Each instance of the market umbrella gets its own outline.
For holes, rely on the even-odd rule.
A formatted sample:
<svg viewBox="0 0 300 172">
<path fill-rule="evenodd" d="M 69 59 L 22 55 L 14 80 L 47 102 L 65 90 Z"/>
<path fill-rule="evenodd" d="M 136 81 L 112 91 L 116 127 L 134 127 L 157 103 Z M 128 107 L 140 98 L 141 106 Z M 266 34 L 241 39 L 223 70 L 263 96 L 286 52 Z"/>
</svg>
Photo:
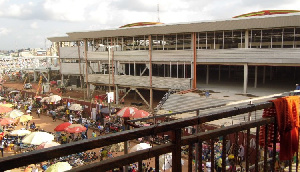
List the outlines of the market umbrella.
<svg viewBox="0 0 300 172">
<path fill-rule="evenodd" d="M 82 106 L 79 104 L 72 104 L 71 106 L 70 104 L 69 110 L 77 111 L 82 110 Z"/>
<path fill-rule="evenodd" d="M 40 144 L 36 149 L 38 150 L 46 148 L 50 148 L 51 147 L 61 145 L 59 143 L 55 142 L 44 142 Z"/>
<path fill-rule="evenodd" d="M 58 125 L 54 128 L 54 131 L 59 131 L 57 132 L 61 131 L 65 131 L 63 130 L 72 124 L 69 122 L 65 122 L 63 123 L 62 123 Z"/>
<path fill-rule="evenodd" d="M 28 144 L 39 145 L 44 142 L 50 142 L 54 140 L 54 136 L 53 135 L 46 132 L 33 132 L 23 138 L 22 141 L 24 144 Z"/>
<path fill-rule="evenodd" d="M 22 111 L 18 110 L 14 110 L 10 112 L 6 115 L 5 116 L 5 117 L 16 118 L 17 118 L 23 115 L 24 113 Z"/>
<path fill-rule="evenodd" d="M 67 171 L 72 169 L 72 166 L 67 162 L 58 162 L 54 164 L 47 168 L 45 172 L 62 172 Z"/>
<path fill-rule="evenodd" d="M 12 118 L 3 118 L 2 120 L 1 118 L 0 125 L 8 125 L 12 124 L 16 122 L 16 120 Z"/>
<path fill-rule="evenodd" d="M 125 107 L 123 108 L 117 112 L 117 115 L 121 117 L 132 117 L 132 114 L 133 116 L 136 112 L 137 114 L 138 109 L 134 107 Z"/>
<path fill-rule="evenodd" d="M 12 111 L 12 108 L 3 106 L 0 106 L 0 113 L 6 113 Z"/>
<path fill-rule="evenodd" d="M 77 126 L 79 127 L 75 127 L 69 128 L 70 127 L 65 128 L 65 130 L 64 131 L 68 133 L 78 133 L 85 132 L 86 131 L 86 127 L 82 126 L 83 127 Z"/>
<path fill-rule="evenodd" d="M 27 130 L 14 130 L 10 132 L 9 135 L 14 136 L 23 136 L 27 135 L 31 133 L 31 131 Z"/>
<path fill-rule="evenodd" d="M 32 120 L 33 116 L 29 115 L 23 115 L 18 118 L 19 122 L 26 122 Z"/>
<path fill-rule="evenodd" d="M 56 102 L 61 100 L 61 96 L 57 95 L 51 95 L 49 98 L 49 102 Z"/>
<path fill-rule="evenodd" d="M 162 170 L 166 170 L 171 168 L 172 166 L 172 153 L 166 153 L 168 154 L 164 154 L 160 156 L 159 157 L 159 165 Z M 184 160 L 181 159 L 181 163 L 182 165 L 184 164 Z"/>
<path fill-rule="evenodd" d="M 139 110 L 134 114 L 131 116 L 134 118 L 144 118 L 149 116 L 150 115 L 149 112 L 143 110 Z"/>
<path fill-rule="evenodd" d="M 44 97 L 39 101 L 42 102 L 49 102 L 50 98 L 48 97 Z"/>
<path fill-rule="evenodd" d="M 134 146 L 130 149 L 130 152 L 134 152 L 142 150 L 151 148 L 151 145 L 147 143 L 140 143 Z"/>
<path fill-rule="evenodd" d="M 0 106 L 12 108 L 11 107 L 15 106 L 13 105 L 8 103 L 2 104 L 4 103 L 0 103 Z"/>
</svg>

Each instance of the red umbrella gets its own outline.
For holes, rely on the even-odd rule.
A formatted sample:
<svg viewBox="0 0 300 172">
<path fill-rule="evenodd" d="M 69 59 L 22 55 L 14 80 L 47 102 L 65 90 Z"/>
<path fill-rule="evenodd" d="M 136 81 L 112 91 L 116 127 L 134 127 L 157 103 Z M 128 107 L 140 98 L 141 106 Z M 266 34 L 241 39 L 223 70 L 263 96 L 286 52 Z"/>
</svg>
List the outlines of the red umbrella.
<svg viewBox="0 0 300 172">
<path fill-rule="evenodd" d="M 70 127 L 65 128 L 65 130 L 63 131 L 70 133 L 78 133 L 85 132 L 86 131 L 86 127 L 82 126 L 79 126 L 75 127 L 70 128 Z"/>
<path fill-rule="evenodd" d="M 138 112 L 138 109 L 134 107 L 125 107 L 123 108 L 117 112 L 117 115 L 121 117 L 131 117 L 136 113 Z"/>
<path fill-rule="evenodd" d="M 16 122 L 16 120 L 12 118 L 3 118 L 0 122 L 1 125 L 9 125 Z"/>
<path fill-rule="evenodd" d="M 144 118 L 149 116 L 150 115 L 149 112 L 143 110 L 139 110 L 134 114 L 131 116 L 134 118 Z"/>
<path fill-rule="evenodd" d="M 0 113 L 4 113 L 12 111 L 12 108 L 3 106 L 0 106 Z"/>
<path fill-rule="evenodd" d="M 66 128 L 72 124 L 69 122 L 65 122 L 63 123 L 62 123 L 56 126 L 57 127 L 53 130 L 56 131 L 64 131 L 65 129 Z"/>
</svg>

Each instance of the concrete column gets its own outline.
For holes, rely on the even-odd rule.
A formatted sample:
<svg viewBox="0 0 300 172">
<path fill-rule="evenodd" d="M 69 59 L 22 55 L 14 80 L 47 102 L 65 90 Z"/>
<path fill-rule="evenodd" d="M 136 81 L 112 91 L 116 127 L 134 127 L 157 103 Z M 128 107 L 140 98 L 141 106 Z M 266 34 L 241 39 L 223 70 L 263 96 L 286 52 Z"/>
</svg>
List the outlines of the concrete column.
<svg viewBox="0 0 300 172">
<path fill-rule="evenodd" d="M 228 71 L 228 77 L 230 80 L 231 76 L 231 66 L 229 66 Z"/>
<path fill-rule="evenodd" d="M 257 88 L 257 84 L 258 70 L 258 66 L 255 66 L 255 76 L 254 80 L 255 78 L 254 83 L 254 88 Z"/>
<path fill-rule="evenodd" d="M 221 78 L 221 65 L 219 65 L 219 77 L 218 79 L 220 82 Z"/>
<path fill-rule="evenodd" d="M 249 46 L 249 30 L 246 30 L 245 33 L 245 48 L 248 48 Z"/>
<path fill-rule="evenodd" d="M 207 65 L 206 78 L 206 83 L 208 86 L 209 82 L 209 65 Z"/>
<path fill-rule="evenodd" d="M 35 71 L 33 72 L 34 76 L 34 81 L 37 81 L 37 72 Z"/>
<path fill-rule="evenodd" d="M 119 89 L 118 85 L 115 85 L 116 91 L 115 97 L 116 95 L 115 100 L 117 106 L 119 103 Z"/>
<path fill-rule="evenodd" d="M 263 84 L 265 84 L 266 70 L 266 66 L 264 66 L 263 71 Z"/>
<path fill-rule="evenodd" d="M 87 56 L 88 46 L 87 39 L 84 39 L 84 48 L 85 64 L 85 68 L 86 72 L 85 70 L 86 83 L 87 87 L 86 92 L 86 96 L 89 100 L 90 96 L 90 86 L 88 80 L 88 65 Z"/>
<path fill-rule="evenodd" d="M 61 86 L 64 86 L 64 75 L 62 73 L 61 78 Z"/>
<path fill-rule="evenodd" d="M 134 60 L 134 76 L 136 76 L 136 64 Z"/>
<path fill-rule="evenodd" d="M 244 84 L 243 93 L 246 94 L 247 92 L 248 77 L 248 64 L 244 64 Z"/>
</svg>

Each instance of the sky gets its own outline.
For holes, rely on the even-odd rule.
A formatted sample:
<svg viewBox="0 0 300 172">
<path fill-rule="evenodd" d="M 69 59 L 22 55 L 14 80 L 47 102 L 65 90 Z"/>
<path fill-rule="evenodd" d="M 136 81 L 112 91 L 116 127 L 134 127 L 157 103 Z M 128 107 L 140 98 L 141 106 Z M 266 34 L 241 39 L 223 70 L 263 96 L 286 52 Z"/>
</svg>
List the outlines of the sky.
<svg viewBox="0 0 300 172">
<path fill-rule="evenodd" d="M 157 22 L 159 18 L 161 23 L 169 24 L 191 22 L 198 22 L 210 20 L 217 20 L 228 19 L 241 14 L 264 10 L 300 10 L 300 1 L 298 0 L 238 0 L 152 0 L 148 1 L 144 0 L 30 0 L 0 0 L 0 50 L 15 50 L 25 48 L 49 48 L 52 43 L 46 39 L 50 37 L 67 36 L 67 32 L 73 32 L 95 30 L 101 30 L 117 28 L 126 24 L 138 22 Z M 158 3 L 159 5 L 159 14 L 158 11 Z"/>
</svg>

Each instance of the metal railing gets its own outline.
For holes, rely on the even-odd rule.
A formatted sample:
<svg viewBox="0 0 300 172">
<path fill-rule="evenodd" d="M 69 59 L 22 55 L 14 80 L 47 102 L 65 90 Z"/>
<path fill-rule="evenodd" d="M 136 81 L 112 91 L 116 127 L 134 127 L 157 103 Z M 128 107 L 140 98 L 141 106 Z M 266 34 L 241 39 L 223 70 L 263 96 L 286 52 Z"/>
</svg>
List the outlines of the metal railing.
<svg viewBox="0 0 300 172">
<path fill-rule="evenodd" d="M 258 134 L 256 136 L 256 158 L 254 164 L 250 164 L 249 157 L 250 128 L 256 128 L 256 133 L 258 133 L 260 126 L 266 126 L 274 123 L 274 118 L 262 118 L 258 120 L 245 122 L 240 124 L 230 126 L 193 134 L 189 136 L 182 136 L 182 129 L 189 126 L 200 126 L 207 122 L 237 115 L 251 112 L 272 107 L 274 103 L 268 102 L 261 103 L 235 107 L 227 110 L 212 113 L 204 114 L 189 118 L 182 119 L 124 131 L 89 139 L 44 149 L 15 155 L 0 159 L 0 171 L 2 171 L 37 163 L 89 150 L 136 139 L 147 136 L 155 136 L 167 132 L 171 132 L 170 136 L 171 142 L 155 146 L 149 149 L 126 154 L 120 156 L 71 169 L 70 171 L 105 171 L 124 166 L 137 162 L 141 165 L 142 160 L 145 160 L 154 157 L 155 159 L 155 169 L 159 169 L 159 156 L 166 153 L 172 152 L 172 171 L 182 171 L 181 158 L 181 147 L 189 144 L 188 159 L 188 171 L 192 171 L 193 167 L 192 163 L 193 159 L 193 145 L 196 145 L 197 151 L 200 158 L 202 154 L 202 142 L 212 140 L 223 135 L 223 146 L 226 142 L 226 136 L 230 134 L 235 134 L 246 130 L 246 142 L 245 163 L 244 168 L 248 171 L 251 169 L 255 169 L 255 171 L 259 171 L 259 164 L 263 164 L 261 168 L 265 171 L 269 168 L 273 171 L 275 171 L 275 153 L 271 159 L 271 166 L 268 167 L 267 151 L 268 147 L 267 138 L 265 141 L 263 162 L 259 161 L 258 153 L 259 149 L 258 142 Z M 214 153 L 214 142 L 211 142 L 211 166 L 213 169 L 215 164 Z M 225 164 L 226 154 L 222 153 L 222 171 L 225 171 Z M 202 166 L 198 165 L 198 170 L 202 172 Z M 269 134 L 267 128 L 265 131 L 265 135 Z M 199 114 L 199 110 L 196 108 L 195 113 Z M 225 152 L 225 146 L 224 145 L 221 151 Z M 273 150 L 276 152 L 274 147 Z M 236 156 L 237 152 L 234 153 Z"/>
</svg>

